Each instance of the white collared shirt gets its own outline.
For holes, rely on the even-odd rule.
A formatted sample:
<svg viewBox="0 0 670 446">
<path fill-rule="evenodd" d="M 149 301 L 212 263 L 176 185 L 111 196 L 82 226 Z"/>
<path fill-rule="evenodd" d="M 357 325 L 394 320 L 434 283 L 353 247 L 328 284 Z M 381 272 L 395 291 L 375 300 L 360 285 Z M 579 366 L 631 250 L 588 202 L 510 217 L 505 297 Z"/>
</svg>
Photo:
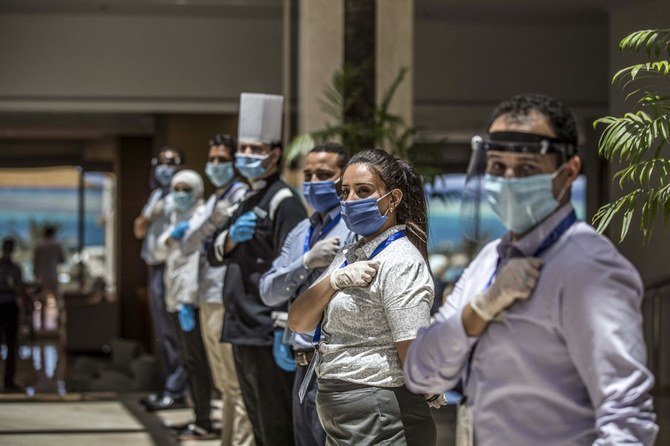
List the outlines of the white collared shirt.
<svg viewBox="0 0 670 446">
<path fill-rule="evenodd" d="M 380 387 L 398 387 L 404 385 L 402 366 L 394 343 L 414 339 L 419 328 L 429 324 L 430 310 L 434 297 L 434 284 L 427 265 L 420 253 L 406 236 L 392 242 L 373 259 L 381 263 L 378 271 L 370 286 L 344 288 L 334 295 L 324 312 L 320 345 L 321 361 L 317 371 L 320 379 L 333 379 Z M 404 229 L 404 225 L 396 225 L 364 245 L 361 241 L 342 249 L 324 274 L 328 274 L 341 266 L 346 259 L 348 263 L 368 259 L 376 248 L 391 235 Z"/>
</svg>

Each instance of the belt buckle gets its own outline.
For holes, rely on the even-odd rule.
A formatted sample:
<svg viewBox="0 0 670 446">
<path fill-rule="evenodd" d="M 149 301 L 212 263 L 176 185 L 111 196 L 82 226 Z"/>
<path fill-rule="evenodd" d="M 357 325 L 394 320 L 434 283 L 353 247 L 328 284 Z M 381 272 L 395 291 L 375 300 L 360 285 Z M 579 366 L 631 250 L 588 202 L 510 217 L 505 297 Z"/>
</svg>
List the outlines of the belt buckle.
<svg viewBox="0 0 670 446">
<path fill-rule="evenodd" d="M 307 357 L 307 352 L 295 352 L 295 356 L 296 362 L 299 365 L 304 367 L 305 366 L 309 365 L 309 361 Z"/>
</svg>

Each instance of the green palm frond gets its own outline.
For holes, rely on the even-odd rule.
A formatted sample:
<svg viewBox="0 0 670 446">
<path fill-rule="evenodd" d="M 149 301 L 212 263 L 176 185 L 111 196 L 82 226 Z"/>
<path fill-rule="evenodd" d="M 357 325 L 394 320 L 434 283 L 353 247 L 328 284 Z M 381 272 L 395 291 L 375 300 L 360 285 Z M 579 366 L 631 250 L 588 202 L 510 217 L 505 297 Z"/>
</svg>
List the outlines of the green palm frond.
<svg viewBox="0 0 670 446">
<path fill-rule="evenodd" d="M 617 72 L 612 79 L 612 83 L 614 83 L 618 80 L 628 76 L 634 81 L 640 73 L 659 75 L 666 76 L 670 73 L 670 62 L 665 60 L 661 61 L 650 62 L 633 65 L 622 69 Z"/>
<path fill-rule="evenodd" d="M 284 152 L 285 159 L 289 164 L 293 164 L 297 162 L 300 158 L 304 156 L 315 146 L 315 142 L 311 134 L 301 134 L 296 137 L 289 143 Z"/>
<path fill-rule="evenodd" d="M 598 144 L 600 154 L 609 160 L 618 157 L 618 161 L 637 162 L 660 141 L 667 141 L 670 134 L 670 114 L 659 114 L 658 110 L 651 114 L 640 110 L 632 113 L 627 113 L 621 118 L 609 116 L 596 120 L 593 125 L 603 124 L 607 126 L 600 138 Z"/>
<path fill-rule="evenodd" d="M 380 105 L 377 109 L 384 115 L 388 114 L 388 110 L 390 106 L 392 100 L 396 93 L 397 89 L 403 81 L 406 75 L 409 71 L 409 67 L 402 67 L 399 71 L 391 85 L 385 94 Z"/>
<path fill-rule="evenodd" d="M 633 33 L 621 40 L 619 47 L 621 51 L 632 50 L 638 52 L 642 49 L 645 49 L 648 58 L 652 58 L 652 51 L 655 58 L 659 58 L 664 51 L 670 57 L 670 29 L 654 29 L 650 30 L 642 30 Z"/>
<path fill-rule="evenodd" d="M 363 86 L 362 68 L 344 65 L 341 69 L 334 73 L 328 86 L 324 91 L 320 104 L 322 110 L 334 119 L 324 127 L 310 134 L 313 144 L 320 143 L 330 140 L 338 141 L 348 147 L 354 152 L 368 147 L 371 142 L 377 147 L 384 147 L 397 156 L 407 158 L 412 142 L 412 137 L 416 131 L 407 125 L 402 118 L 389 112 L 390 106 L 397 90 L 404 80 L 409 69 L 405 67 L 400 70 L 378 106 L 373 109 L 367 118 L 344 122 L 344 118 L 359 100 L 364 91 Z M 292 162 L 306 153 L 303 146 L 294 140 L 287 150 L 287 159 Z M 299 138 L 303 144 L 307 140 L 303 134 Z"/>
<path fill-rule="evenodd" d="M 598 142 L 599 154 L 608 160 L 623 164 L 612 178 L 622 190 L 630 190 L 614 201 L 603 205 L 596 213 L 593 220 L 600 232 L 604 231 L 612 222 L 617 215 L 621 215 L 621 227 L 620 240 L 624 239 L 629 232 L 632 220 L 637 214 L 640 219 L 640 228 L 645 240 L 652 235 L 657 216 L 662 214 L 665 229 L 670 225 L 670 160 L 667 156 L 667 148 L 670 141 L 670 96 L 661 94 L 657 91 L 668 91 L 670 83 L 670 29 L 636 31 L 620 41 L 619 49 L 639 52 L 644 49 L 649 60 L 619 70 L 613 77 L 612 83 L 620 81 L 627 100 L 635 99 L 634 109 L 620 117 L 608 116 L 597 119 L 593 127 L 606 126 Z"/>
</svg>

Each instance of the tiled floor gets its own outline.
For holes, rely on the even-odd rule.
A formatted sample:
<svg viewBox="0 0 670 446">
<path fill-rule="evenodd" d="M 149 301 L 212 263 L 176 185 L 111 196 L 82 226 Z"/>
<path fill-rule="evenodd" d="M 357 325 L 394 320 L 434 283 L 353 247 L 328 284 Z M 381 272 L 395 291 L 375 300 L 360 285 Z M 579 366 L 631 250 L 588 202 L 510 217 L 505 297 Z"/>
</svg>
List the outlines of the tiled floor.
<svg viewBox="0 0 670 446">
<path fill-rule="evenodd" d="M 153 414 L 147 413 L 138 403 L 139 394 L 69 394 L 65 396 L 39 394 L 32 397 L 17 395 L 4 395 L 0 400 L 0 445 L 56 445 L 89 446 L 121 444 L 125 446 L 174 446 L 178 445 L 187 446 L 199 445 L 206 446 L 220 445 L 220 441 L 178 442 L 172 431 L 164 426 L 164 422 L 180 423 L 189 421 L 191 417 L 190 410 L 174 410 Z M 220 408 L 213 410 L 213 416 L 220 415 Z"/>
</svg>

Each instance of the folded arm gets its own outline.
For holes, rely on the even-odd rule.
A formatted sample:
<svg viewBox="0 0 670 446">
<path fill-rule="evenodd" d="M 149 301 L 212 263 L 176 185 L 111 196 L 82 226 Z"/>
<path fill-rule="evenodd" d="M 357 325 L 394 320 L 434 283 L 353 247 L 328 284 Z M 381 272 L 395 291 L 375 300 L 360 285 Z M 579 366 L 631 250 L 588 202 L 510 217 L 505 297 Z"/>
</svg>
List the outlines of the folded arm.
<svg viewBox="0 0 670 446">
<path fill-rule="evenodd" d="M 642 296 L 642 284 L 635 269 L 619 256 L 603 255 L 596 261 L 589 259 L 575 264 L 564 276 L 571 278 L 566 283 L 561 304 L 560 322 L 569 352 L 586 387 L 595 410 L 597 438 L 595 445 L 623 444 L 653 444 L 658 431 L 652 398 L 649 393 L 654 383 L 653 374 L 645 367 L 646 351 L 642 333 L 642 317 L 639 309 Z"/>
<path fill-rule="evenodd" d="M 259 288 L 261 300 L 267 305 L 272 306 L 280 305 L 295 297 L 298 291 L 304 284 L 312 272 L 304 264 L 302 255 L 296 258 L 292 254 L 295 250 L 295 244 L 302 242 L 300 235 L 304 236 L 305 230 L 304 225 L 299 225 L 287 236 L 279 256 L 274 261 L 271 268 L 261 278 L 259 284 Z"/>
</svg>

